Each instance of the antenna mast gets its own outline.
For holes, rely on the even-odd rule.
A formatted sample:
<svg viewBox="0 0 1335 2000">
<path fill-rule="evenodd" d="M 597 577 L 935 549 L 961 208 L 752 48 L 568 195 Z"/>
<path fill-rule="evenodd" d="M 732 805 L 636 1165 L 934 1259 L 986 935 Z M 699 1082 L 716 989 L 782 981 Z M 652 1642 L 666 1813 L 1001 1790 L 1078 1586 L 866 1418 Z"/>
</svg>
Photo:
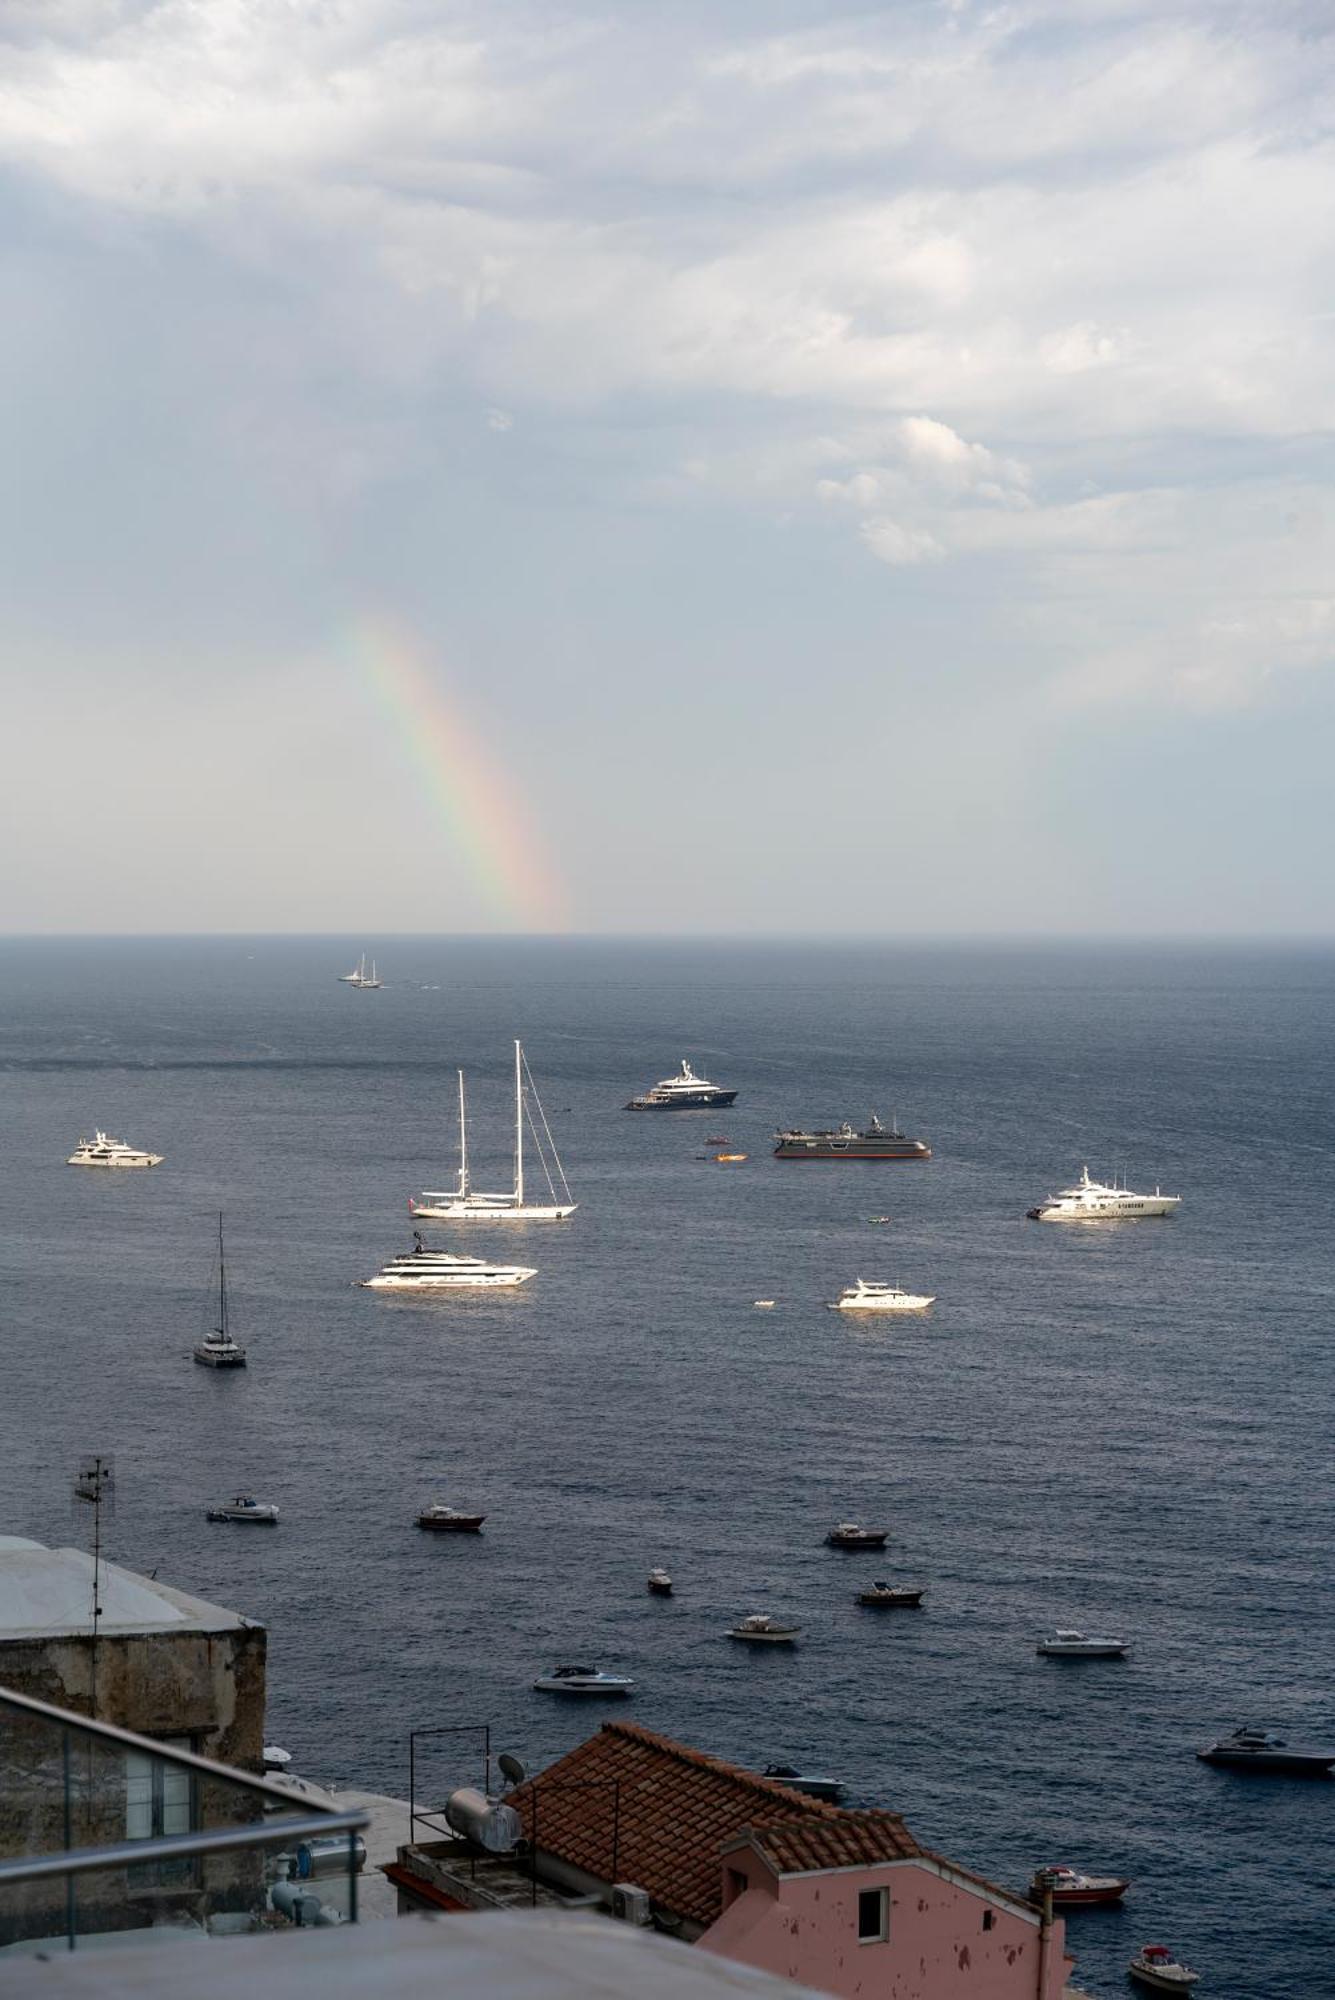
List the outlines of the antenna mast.
<svg viewBox="0 0 1335 2000">
<path fill-rule="evenodd" d="M 93 1507 L 93 1529 L 92 1624 L 90 1670 L 90 1710 L 93 1720 L 97 1718 L 97 1674 L 99 1630 L 103 1608 L 100 1595 L 101 1575 L 101 1524 L 103 1508 L 114 1511 L 115 1476 L 113 1458 L 104 1454 L 95 1454 L 81 1459 L 74 1483 L 75 1500 Z"/>
</svg>

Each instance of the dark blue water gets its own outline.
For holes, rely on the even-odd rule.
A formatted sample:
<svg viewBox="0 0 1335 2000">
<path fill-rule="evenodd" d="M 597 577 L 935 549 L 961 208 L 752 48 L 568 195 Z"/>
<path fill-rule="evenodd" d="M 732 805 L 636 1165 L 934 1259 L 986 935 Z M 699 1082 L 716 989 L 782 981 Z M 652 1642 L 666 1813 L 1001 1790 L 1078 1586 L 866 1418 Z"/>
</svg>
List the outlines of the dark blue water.
<svg viewBox="0 0 1335 2000">
<path fill-rule="evenodd" d="M 495 1742 L 541 1767 L 601 1719 L 530 1692 L 534 1670 L 577 1657 L 636 1674 L 635 1717 L 744 1764 L 783 1760 L 843 1775 L 855 1801 L 899 1808 L 920 1839 L 1015 1887 L 1047 1860 L 1130 1873 L 1128 1907 L 1070 1921 L 1080 1983 L 1110 1995 L 1145 1938 L 1174 1943 L 1232 2000 L 1331 1993 L 1334 1785 L 1238 1780 L 1197 1763 L 1193 1748 L 1244 1719 L 1308 1740 L 1335 1738 L 1332 1452 L 1335 954 L 1315 950 L 726 946 L 373 940 L 387 987 L 362 995 L 335 983 L 362 941 L 0 944 L 0 1264 L 4 1349 L 0 1528 L 59 1543 L 74 1535 L 68 1479 L 83 1451 L 117 1455 L 116 1557 L 267 1622 L 271 1731 L 311 1777 L 405 1793 L 411 1727 L 489 1720 Z M 408 1241 L 407 1194 L 454 1172 L 454 1066 L 469 1070 L 476 1167 L 507 1173 L 509 1037 L 523 1035 L 581 1206 L 571 1225 L 469 1232 L 470 1247 L 520 1246 L 540 1276 L 511 1296 L 398 1303 L 352 1287 Z M 932 1141 L 932 1163 L 835 1168 L 772 1162 L 767 1139 L 776 1122 L 858 1116 L 875 1107 Z M 1069 1231 L 1026 1223 L 1023 1210 L 1088 1162 L 1187 1196 L 1177 1221 Z M 219 1377 L 193 1366 L 218 1207 L 224 1207 L 245 1375 Z M 686 1054 L 741 1093 L 731 1112 L 635 1118 L 619 1107 Z M 823 1309 L 859 1273 L 938 1293 L 927 1320 L 867 1327 Z M 167 1156 L 156 1173 L 110 1177 L 66 1169 L 65 1155 L 95 1124 Z M 1036 1657 L 1036 1636 L 1058 1622 L 1128 1629 L 1130 1659 L 1070 1666 Z M 722 1636 L 750 1608 L 794 1614 L 805 1634 L 794 1654 L 753 1655 Z M 209 1527 L 205 1504 L 246 1487 L 282 1505 L 276 1534 Z M 432 1496 L 487 1509 L 479 1541 L 435 1541 L 411 1523 Z M 854 1590 L 882 1572 L 928 1584 L 921 1615 L 859 1612 Z M 843 1515 L 891 1524 L 885 1559 L 835 1555 L 821 1537 Z M 472 1745 L 439 1750 L 427 1788 L 478 1775 Z M 751 1157 L 737 1169 L 697 1163 L 705 1131 L 727 1132 Z M 678 1580 L 671 1602 L 648 1599 L 643 1576 L 663 1561 Z"/>
</svg>

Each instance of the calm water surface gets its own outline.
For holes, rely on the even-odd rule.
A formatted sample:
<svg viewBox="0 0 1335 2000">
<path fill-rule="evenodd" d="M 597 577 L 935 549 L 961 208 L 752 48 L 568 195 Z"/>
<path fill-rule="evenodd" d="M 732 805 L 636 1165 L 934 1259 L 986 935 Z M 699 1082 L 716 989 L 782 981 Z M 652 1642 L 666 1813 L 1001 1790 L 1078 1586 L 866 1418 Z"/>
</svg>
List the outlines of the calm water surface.
<svg viewBox="0 0 1335 2000">
<path fill-rule="evenodd" d="M 921 1840 L 1017 1888 L 1045 1860 L 1128 1872 L 1128 1907 L 1070 1921 L 1080 1984 L 1121 1995 L 1127 1958 L 1148 1937 L 1174 1944 L 1231 2000 L 1334 1993 L 1335 1785 L 1244 1781 L 1198 1764 L 1193 1748 L 1244 1719 L 1305 1739 L 1335 1740 L 1331 1354 L 1335 955 L 1317 950 L 720 946 L 371 939 L 387 986 L 364 995 L 336 983 L 363 942 L 0 943 L 0 1247 L 5 1349 L 0 1529 L 63 1543 L 76 1533 L 67 1487 L 81 1452 L 114 1451 L 120 1488 L 113 1554 L 269 1625 L 271 1733 L 313 1778 L 406 1793 L 409 1729 L 465 1720 L 540 1767 L 601 1719 L 529 1691 L 536 1669 L 579 1657 L 637 1676 L 632 1716 L 748 1765 L 784 1760 L 843 1776 L 852 1801 L 901 1809 Z M 406 1196 L 454 1173 L 454 1067 L 466 1067 L 478 1179 L 506 1185 L 510 1036 L 522 1034 L 581 1207 L 572 1224 L 435 1231 L 436 1240 L 535 1262 L 540 1276 L 513 1295 L 406 1303 L 354 1288 L 409 1237 Z M 1027 1223 L 1024 1209 L 1088 1163 L 1187 1196 L 1176 1221 L 1068 1231 Z M 931 1140 L 930 1164 L 826 1167 L 770 1159 L 776 1123 L 860 1117 L 873 1108 Z M 237 1328 L 252 1365 L 235 1378 L 195 1368 L 218 1208 L 225 1209 Z M 728 1113 L 627 1117 L 620 1106 L 685 1056 L 741 1094 Z M 939 1294 L 925 1320 L 854 1325 L 823 1307 L 859 1274 Z M 1126 1629 L 1135 1647 L 1125 1662 L 1064 1664 L 1035 1656 L 1038 1634 L 1058 1622 Z M 62 1162 L 94 1124 L 167 1156 L 151 1175 L 80 1174 Z M 805 1629 L 793 1655 L 755 1656 L 722 1637 L 738 1613 L 790 1613 Z M 435 1496 L 487 1510 L 483 1537 L 454 1544 L 418 1533 L 413 1512 Z M 209 1527 L 204 1506 L 243 1488 L 281 1504 L 276 1534 Z M 853 1594 L 874 1573 L 927 1584 L 922 1614 L 861 1613 Z M 883 1559 L 827 1552 L 821 1538 L 844 1515 L 891 1526 Z M 427 1786 L 475 1780 L 474 1752 L 439 1750 Z M 698 1162 L 705 1132 L 726 1132 L 750 1160 L 735 1169 Z M 678 1580 L 672 1601 L 649 1600 L 643 1576 L 662 1561 Z"/>
</svg>

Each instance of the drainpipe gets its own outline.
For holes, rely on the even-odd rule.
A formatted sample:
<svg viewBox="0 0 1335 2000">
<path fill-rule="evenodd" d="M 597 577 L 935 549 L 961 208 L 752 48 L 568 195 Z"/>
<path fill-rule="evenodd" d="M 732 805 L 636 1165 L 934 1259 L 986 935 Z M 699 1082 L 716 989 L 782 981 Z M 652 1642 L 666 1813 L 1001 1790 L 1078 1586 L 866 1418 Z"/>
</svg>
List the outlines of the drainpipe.
<svg viewBox="0 0 1335 2000">
<path fill-rule="evenodd" d="M 1047 2000 L 1051 1954 L 1053 1915 L 1053 1902 L 1051 1886 L 1045 1886 L 1042 1896 L 1042 1910 L 1039 1937 L 1037 2000 Z"/>
</svg>

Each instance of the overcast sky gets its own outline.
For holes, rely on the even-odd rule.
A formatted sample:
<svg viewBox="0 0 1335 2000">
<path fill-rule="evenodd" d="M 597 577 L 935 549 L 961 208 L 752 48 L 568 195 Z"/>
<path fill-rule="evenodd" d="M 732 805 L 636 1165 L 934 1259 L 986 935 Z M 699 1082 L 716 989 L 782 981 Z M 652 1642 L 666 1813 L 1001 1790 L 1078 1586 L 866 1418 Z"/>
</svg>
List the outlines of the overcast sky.
<svg viewBox="0 0 1335 2000">
<path fill-rule="evenodd" d="M 1328 5 L 926 0 L 855 9 L 794 0 L 5 0 L 0 9 L 0 180 L 5 740 L 0 789 L 0 928 L 11 930 L 458 930 L 1265 933 L 1335 930 L 1332 808 L 1335 618 L 1332 28 Z"/>
</svg>

